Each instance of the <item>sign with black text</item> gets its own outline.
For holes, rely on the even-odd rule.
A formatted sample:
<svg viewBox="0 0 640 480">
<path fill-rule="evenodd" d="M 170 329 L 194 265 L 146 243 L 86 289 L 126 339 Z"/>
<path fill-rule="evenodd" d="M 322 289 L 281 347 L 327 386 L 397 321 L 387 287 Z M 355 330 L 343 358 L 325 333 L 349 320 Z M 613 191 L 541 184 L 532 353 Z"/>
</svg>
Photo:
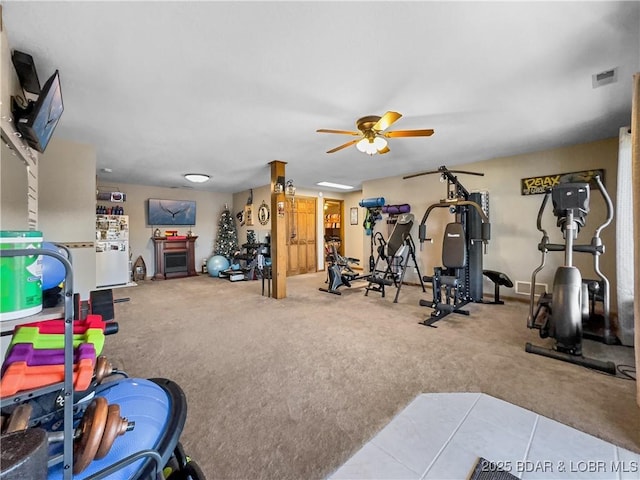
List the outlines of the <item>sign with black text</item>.
<svg viewBox="0 0 640 480">
<path fill-rule="evenodd" d="M 544 194 L 553 187 L 562 183 L 579 182 L 584 182 L 588 183 L 592 186 L 596 186 L 594 177 L 599 176 L 602 183 L 604 184 L 604 169 L 598 169 L 594 170 L 590 170 L 557 174 L 532 177 L 521 179 L 521 194 L 525 195 Z"/>
</svg>

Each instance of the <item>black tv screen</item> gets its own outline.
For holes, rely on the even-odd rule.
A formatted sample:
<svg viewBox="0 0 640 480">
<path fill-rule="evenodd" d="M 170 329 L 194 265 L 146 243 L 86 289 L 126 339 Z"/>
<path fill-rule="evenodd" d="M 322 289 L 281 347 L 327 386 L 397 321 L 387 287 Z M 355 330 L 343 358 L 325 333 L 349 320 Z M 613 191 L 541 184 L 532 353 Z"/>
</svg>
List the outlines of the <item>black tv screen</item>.
<svg viewBox="0 0 640 480">
<path fill-rule="evenodd" d="M 34 102 L 30 101 L 28 107 L 17 114 L 17 119 L 16 123 L 18 131 L 23 135 L 30 147 L 40 152 L 44 152 L 49 142 L 61 116 L 64 110 L 59 73 L 57 70 L 47 81 L 42 89 L 38 99 Z"/>
<path fill-rule="evenodd" d="M 196 201 L 177 200 L 148 199 L 148 224 L 153 226 L 156 225 L 195 225 L 196 219 Z"/>
</svg>

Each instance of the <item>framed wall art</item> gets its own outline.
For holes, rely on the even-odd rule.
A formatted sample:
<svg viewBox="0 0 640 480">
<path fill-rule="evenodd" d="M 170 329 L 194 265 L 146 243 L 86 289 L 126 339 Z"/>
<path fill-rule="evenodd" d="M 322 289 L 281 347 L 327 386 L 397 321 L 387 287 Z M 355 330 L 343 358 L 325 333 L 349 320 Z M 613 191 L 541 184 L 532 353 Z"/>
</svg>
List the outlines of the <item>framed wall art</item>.
<svg viewBox="0 0 640 480">
<path fill-rule="evenodd" d="M 358 223 L 358 209 L 357 207 L 354 207 L 350 208 L 350 224 L 353 225 L 357 225 Z"/>
</svg>

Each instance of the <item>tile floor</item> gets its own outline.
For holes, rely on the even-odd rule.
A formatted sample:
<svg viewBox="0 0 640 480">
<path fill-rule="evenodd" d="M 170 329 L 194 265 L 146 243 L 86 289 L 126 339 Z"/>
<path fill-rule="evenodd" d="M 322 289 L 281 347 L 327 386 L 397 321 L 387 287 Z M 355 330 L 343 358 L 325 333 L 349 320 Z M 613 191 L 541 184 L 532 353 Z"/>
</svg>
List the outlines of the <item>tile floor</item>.
<svg viewBox="0 0 640 480">
<path fill-rule="evenodd" d="M 620 479 L 640 479 L 640 455 L 634 453 L 512 404 L 481 393 L 438 393 L 419 395 L 385 427 L 350 459 L 330 476 L 328 480 L 365 479 L 397 480 L 448 479 L 463 480 L 469 477 L 479 456 L 484 458 L 521 479 L 564 479 L 569 478 Z"/>
</svg>

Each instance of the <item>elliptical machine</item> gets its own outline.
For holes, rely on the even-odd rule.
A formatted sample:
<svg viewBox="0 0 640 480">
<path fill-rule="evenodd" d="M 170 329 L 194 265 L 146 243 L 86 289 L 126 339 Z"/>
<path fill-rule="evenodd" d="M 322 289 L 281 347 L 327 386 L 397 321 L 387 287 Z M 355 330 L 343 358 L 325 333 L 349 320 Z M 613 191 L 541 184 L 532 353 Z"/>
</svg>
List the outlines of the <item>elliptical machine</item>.
<svg viewBox="0 0 640 480">
<path fill-rule="evenodd" d="M 609 281 L 599 269 L 599 256 L 605 252 L 599 233 L 613 220 L 613 206 L 610 198 L 599 177 L 595 175 L 594 179 L 605 201 L 607 210 L 607 218 L 595 231 L 590 244 L 577 246 L 574 242 L 589 213 L 590 189 L 588 183 L 569 183 L 559 184 L 546 193 L 537 217 L 537 228 L 544 235 L 537 248 L 542 252 L 541 264 L 533 271 L 531 279 L 530 308 L 527 325 L 531 329 L 538 329 L 541 338 L 551 337 L 557 340 L 552 350 L 526 343 L 525 351 L 576 364 L 615 375 L 616 368 L 613 362 L 587 358 L 582 355 L 583 321 L 589 318 L 589 283 L 583 281 L 580 271 L 573 264 L 573 252 L 592 253 L 594 260 L 594 270 L 601 280 L 604 311 L 604 343 L 613 343 L 609 315 Z M 554 277 L 552 296 L 545 292 L 539 298 L 537 308 L 534 313 L 536 276 L 545 264 L 548 251 L 564 251 L 564 264 L 557 269 Z M 561 228 L 565 244 L 550 244 L 548 234 L 542 227 L 542 216 L 550 195 L 552 199 L 554 214 L 557 218 L 557 226 Z"/>
</svg>

